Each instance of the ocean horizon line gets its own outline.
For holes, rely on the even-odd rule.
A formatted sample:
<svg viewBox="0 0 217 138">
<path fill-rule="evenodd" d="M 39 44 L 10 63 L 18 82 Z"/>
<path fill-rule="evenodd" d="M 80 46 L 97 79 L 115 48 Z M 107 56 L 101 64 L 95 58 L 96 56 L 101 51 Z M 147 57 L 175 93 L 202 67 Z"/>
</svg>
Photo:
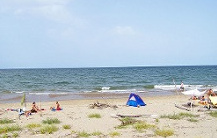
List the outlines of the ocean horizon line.
<svg viewBox="0 0 217 138">
<path fill-rule="evenodd" d="M 86 69 L 91 68 L 136 68 L 134 67 L 138 68 L 142 67 L 141 68 L 145 67 L 149 68 L 147 67 L 192 67 L 207 66 L 217 66 L 217 65 L 212 64 L 214 65 L 209 64 L 211 65 L 205 64 L 207 65 L 140 65 L 136 66 L 138 65 L 133 66 L 135 65 L 129 66 L 97 66 L 93 67 L 95 66 L 79 67 L 16 67 L 12 68 L 14 67 L 10 68 L 0 68 L 0 70 L 11 70 L 15 69 L 13 70 L 22 69 L 83 69 L 88 68 Z"/>
</svg>

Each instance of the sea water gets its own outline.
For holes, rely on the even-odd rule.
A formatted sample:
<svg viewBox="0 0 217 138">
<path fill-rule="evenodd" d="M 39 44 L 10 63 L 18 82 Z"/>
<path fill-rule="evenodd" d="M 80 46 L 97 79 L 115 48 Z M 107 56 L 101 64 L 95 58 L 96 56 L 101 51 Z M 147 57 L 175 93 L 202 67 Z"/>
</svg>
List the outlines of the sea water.
<svg viewBox="0 0 217 138">
<path fill-rule="evenodd" d="M 183 81 L 186 90 L 195 89 L 207 89 L 211 88 L 217 91 L 217 66 L 165 66 L 159 67 L 116 67 L 94 68 L 63 68 L 41 69 L 0 69 L 0 100 L 4 100 L 23 93 L 30 95 L 38 95 L 61 94 L 90 93 L 112 93 L 116 94 L 121 93 L 129 93 L 133 92 L 137 93 L 156 94 L 165 94 L 172 93 L 178 90 L 180 86 L 181 81 Z"/>
</svg>

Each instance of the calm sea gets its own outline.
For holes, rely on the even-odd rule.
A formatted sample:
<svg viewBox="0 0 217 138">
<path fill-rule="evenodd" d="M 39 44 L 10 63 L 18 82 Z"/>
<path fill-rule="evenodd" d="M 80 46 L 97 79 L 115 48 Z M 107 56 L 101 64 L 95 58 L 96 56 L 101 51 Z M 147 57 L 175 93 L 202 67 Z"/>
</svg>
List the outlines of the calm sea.
<svg viewBox="0 0 217 138">
<path fill-rule="evenodd" d="M 47 95 L 72 95 L 70 96 L 64 96 L 76 99 L 82 98 L 81 94 L 102 93 L 119 94 L 135 92 L 136 93 L 151 94 L 155 95 L 159 94 L 163 95 L 176 93 L 174 92 L 179 89 L 181 81 L 183 81 L 185 86 L 185 90 L 198 88 L 199 89 L 206 89 L 211 88 L 217 91 L 217 66 L 168 66 L 164 67 L 125 67 L 91 68 L 67 68 L 45 69 L 0 69 L 0 100 L 5 101 L 10 100 L 22 95 L 25 92 L 27 96 L 32 97 L 37 96 L 44 100 L 50 96 Z"/>
</svg>

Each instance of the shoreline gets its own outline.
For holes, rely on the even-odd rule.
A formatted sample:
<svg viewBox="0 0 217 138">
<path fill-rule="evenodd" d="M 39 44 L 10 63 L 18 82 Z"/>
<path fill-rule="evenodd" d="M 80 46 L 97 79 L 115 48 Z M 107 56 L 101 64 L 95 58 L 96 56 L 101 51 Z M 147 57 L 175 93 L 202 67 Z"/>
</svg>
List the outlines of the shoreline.
<svg viewBox="0 0 217 138">
<path fill-rule="evenodd" d="M 30 94 L 26 93 L 26 102 L 34 102 L 32 101 L 39 102 L 46 102 L 59 101 L 72 100 L 76 100 L 95 99 L 111 99 L 126 98 L 130 95 L 130 91 L 129 93 L 113 93 L 105 92 L 101 93 L 97 92 L 90 92 L 88 93 L 73 93 L 55 94 L 56 93 L 49 94 L 51 93 L 47 94 L 39 93 L 41 94 L 36 93 L 34 94 Z M 8 94 L 0 94 L 0 104 L 9 103 L 19 103 L 21 100 L 23 96 L 23 93 L 18 94 L 12 93 Z M 135 93 L 142 97 L 150 97 L 163 96 L 167 96 L 176 95 L 179 93 L 175 92 L 169 91 L 167 92 L 139 92 Z"/>
</svg>

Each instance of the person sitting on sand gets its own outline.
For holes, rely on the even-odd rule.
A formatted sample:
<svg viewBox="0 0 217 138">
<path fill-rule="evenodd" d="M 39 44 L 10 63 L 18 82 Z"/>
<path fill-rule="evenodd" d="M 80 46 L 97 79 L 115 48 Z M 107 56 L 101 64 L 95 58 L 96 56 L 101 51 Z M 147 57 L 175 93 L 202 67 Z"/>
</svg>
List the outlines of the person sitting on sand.
<svg viewBox="0 0 217 138">
<path fill-rule="evenodd" d="M 49 108 L 53 111 L 58 110 L 62 110 L 62 108 L 60 108 L 60 105 L 58 101 L 56 103 L 56 109 L 55 107 L 51 107 Z"/>
<path fill-rule="evenodd" d="M 36 113 L 41 110 L 38 108 L 38 105 L 37 107 L 35 102 L 33 102 L 32 104 L 32 108 L 31 111 L 30 109 L 31 113 Z"/>
<path fill-rule="evenodd" d="M 210 100 L 209 96 L 216 96 L 216 95 L 212 89 L 211 89 L 207 90 L 207 92 L 205 94 L 205 98 L 208 104 L 209 102 L 210 104 Z"/>
<path fill-rule="evenodd" d="M 212 96 L 216 96 L 216 95 L 212 89 L 209 89 L 207 93 L 210 97 L 210 94 Z"/>
<path fill-rule="evenodd" d="M 206 100 L 204 96 L 203 95 L 200 99 L 199 103 L 204 105 L 207 104 Z"/>
</svg>

